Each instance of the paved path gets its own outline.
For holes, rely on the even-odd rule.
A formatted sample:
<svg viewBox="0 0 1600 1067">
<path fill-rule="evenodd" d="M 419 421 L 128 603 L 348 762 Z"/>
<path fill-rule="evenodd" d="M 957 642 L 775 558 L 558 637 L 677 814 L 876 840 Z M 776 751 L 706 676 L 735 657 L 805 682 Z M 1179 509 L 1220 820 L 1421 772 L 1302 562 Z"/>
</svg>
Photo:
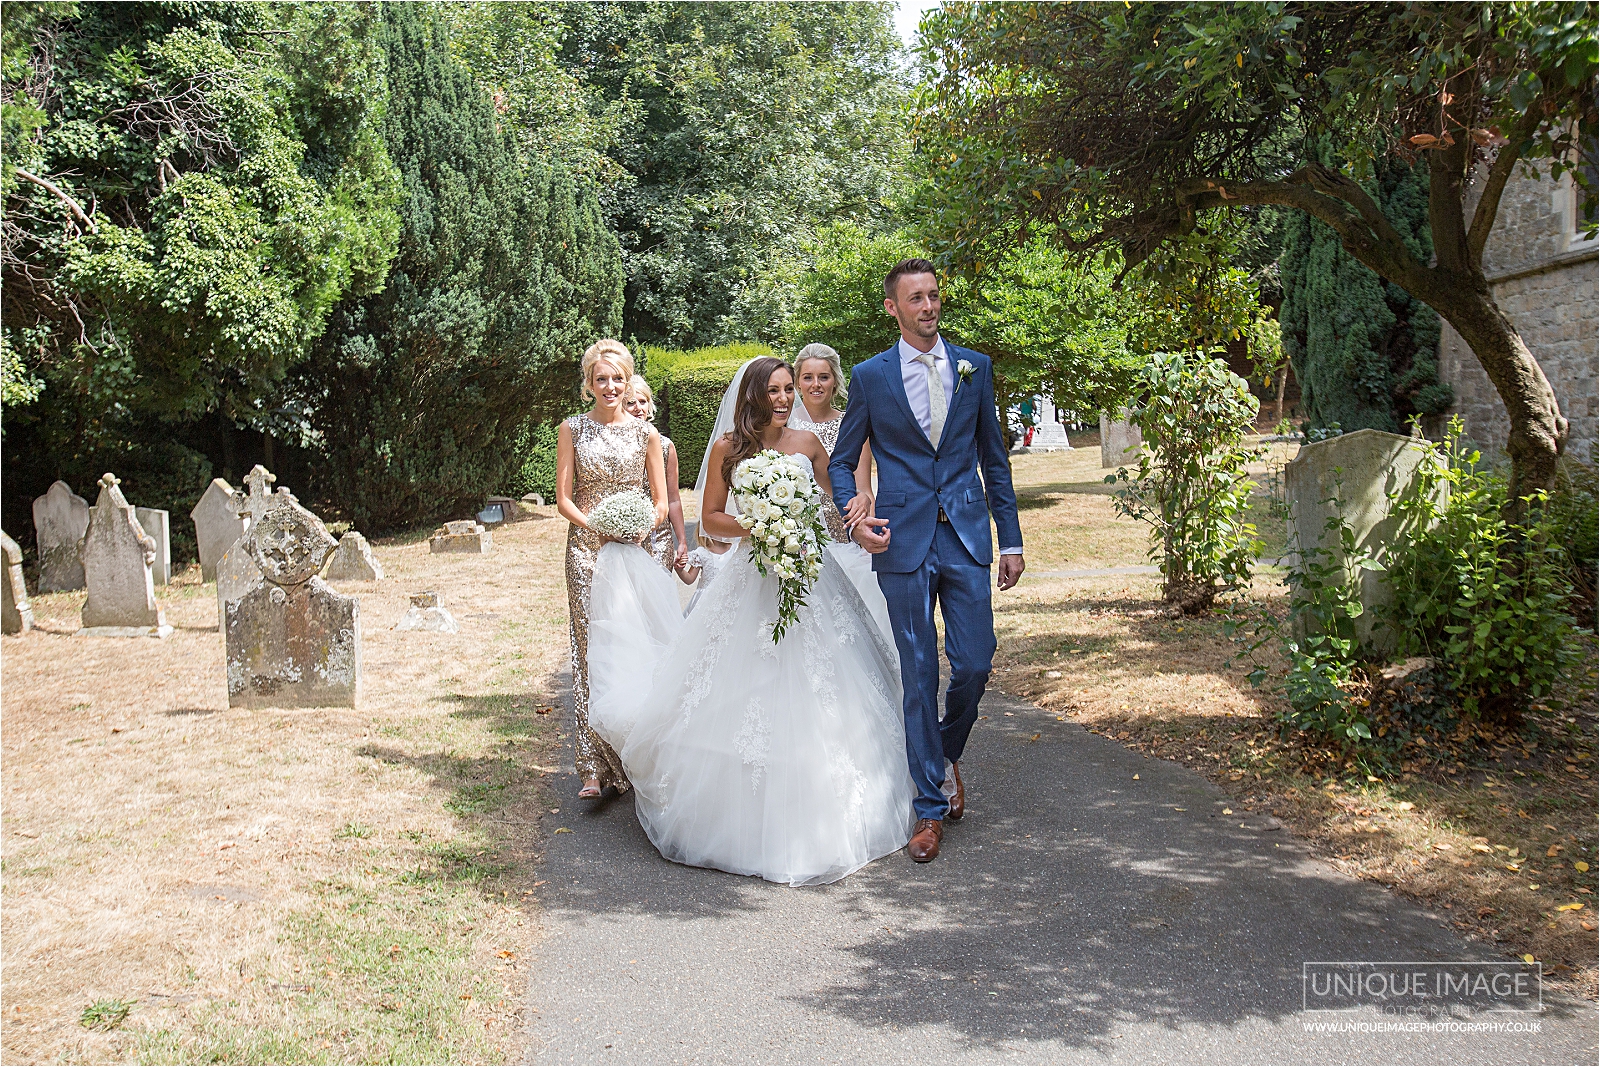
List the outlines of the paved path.
<svg viewBox="0 0 1600 1067">
<path fill-rule="evenodd" d="M 1025 703 L 991 693 L 965 763 L 970 815 L 947 834 L 945 855 L 923 867 L 896 853 L 833 886 L 794 889 L 668 863 L 655 853 L 635 821 L 630 797 L 578 815 L 577 801 L 565 802 L 559 822 L 575 832 L 551 837 L 542 874 L 546 933 L 533 966 L 531 1048 L 540 1063 L 1345 1062 L 1595 1063 L 1597 1046 L 1594 1005 L 1547 1000 L 1539 1032 L 1315 1033 L 1306 1027 L 1342 1017 L 1301 1013 L 1301 963 L 1308 960 L 1466 960 L 1503 958 L 1442 928 L 1443 919 L 1312 859 L 1271 819 L 1222 816 L 1225 798 L 1212 784 L 1174 763 L 1147 758 Z M 1529 1016 L 1481 1015 L 1476 1020 L 1525 1022 Z M 579 785 L 570 777 L 558 785 L 570 797 Z"/>
</svg>

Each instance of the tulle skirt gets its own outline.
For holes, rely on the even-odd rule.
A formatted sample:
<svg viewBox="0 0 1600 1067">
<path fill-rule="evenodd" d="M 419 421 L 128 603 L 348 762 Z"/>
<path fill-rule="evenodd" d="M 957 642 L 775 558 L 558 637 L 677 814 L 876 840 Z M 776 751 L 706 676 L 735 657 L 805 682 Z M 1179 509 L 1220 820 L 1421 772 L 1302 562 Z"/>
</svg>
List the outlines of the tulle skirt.
<svg viewBox="0 0 1600 1067">
<path fill-rule="evenodd" d="M 893 648 L 837 558 L 831 553 L 797 620 L 777 645 L 770 639 L 777 601 L 777 578 L 760 576 L 740 545 L 687 619 L 681 618 L 669 577 L 636 547 L 611 544 L 601 550 L 590 607 L 590 724 L 615 747 L 634 786 L 638 818 L 654 844 L 667 859 L 799 886 L 834 881 L 905 845 L 912 825 L 914 788 L 907 767 L 899 675 Z"/>
</svg>

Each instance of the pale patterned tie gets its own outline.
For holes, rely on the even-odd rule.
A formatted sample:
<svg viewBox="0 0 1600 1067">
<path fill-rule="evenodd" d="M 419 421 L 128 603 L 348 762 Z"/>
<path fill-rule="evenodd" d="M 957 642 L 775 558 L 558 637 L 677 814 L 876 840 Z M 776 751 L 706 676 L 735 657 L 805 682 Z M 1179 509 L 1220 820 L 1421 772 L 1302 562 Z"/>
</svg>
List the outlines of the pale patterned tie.
<svg viewBox="0 0 1600 1067">
<path fill-rule="evenodd" d="M 927 368 L 930 409 L 930 421 L 929 440 L 936 449 L 939 445 L 947 414 L 947 400 L 942 376 L 936 368 L 935 357 L 931 352 L 917 354 L 916 358 Z"/>
</svg>

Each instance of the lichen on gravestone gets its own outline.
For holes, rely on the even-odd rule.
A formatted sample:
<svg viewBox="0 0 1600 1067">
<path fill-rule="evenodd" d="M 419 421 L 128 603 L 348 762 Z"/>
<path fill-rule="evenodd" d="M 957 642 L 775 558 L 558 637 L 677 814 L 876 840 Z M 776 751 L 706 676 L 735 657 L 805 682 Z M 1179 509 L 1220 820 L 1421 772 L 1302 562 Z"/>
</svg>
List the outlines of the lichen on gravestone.
<svg viewBox="0 0 1600 1067">
<path fill-rule="evenodd" d="M 224 622 L 230 707 L 356 706 L 360 696 L 360 639 L 359 600 L 331 590 L 317 574 L 337 542 L 315 515 L 299 505 L 286 490 L 277 492 L 239 545 L 257 569 L 258 579 L 250 589 L 226 603 Z"/>
</svg>

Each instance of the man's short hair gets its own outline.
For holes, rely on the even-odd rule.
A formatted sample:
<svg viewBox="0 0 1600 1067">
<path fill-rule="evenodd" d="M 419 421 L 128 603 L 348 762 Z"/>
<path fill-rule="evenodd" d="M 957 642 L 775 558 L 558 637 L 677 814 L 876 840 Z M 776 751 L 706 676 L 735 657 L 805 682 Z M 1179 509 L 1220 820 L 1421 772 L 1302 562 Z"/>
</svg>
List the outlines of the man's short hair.
<svg viewBox="0 0 1600 1067">
<path fill-rule="evenodd" d="M 905 275 L 932 274 L 937 278 L 937 271 L 934 263 L 924 258 L 906 258 L 897 263 L 885 278 L 884 287 L 886 299 L 895 300 L 898 280 Z"/>
</svg>

